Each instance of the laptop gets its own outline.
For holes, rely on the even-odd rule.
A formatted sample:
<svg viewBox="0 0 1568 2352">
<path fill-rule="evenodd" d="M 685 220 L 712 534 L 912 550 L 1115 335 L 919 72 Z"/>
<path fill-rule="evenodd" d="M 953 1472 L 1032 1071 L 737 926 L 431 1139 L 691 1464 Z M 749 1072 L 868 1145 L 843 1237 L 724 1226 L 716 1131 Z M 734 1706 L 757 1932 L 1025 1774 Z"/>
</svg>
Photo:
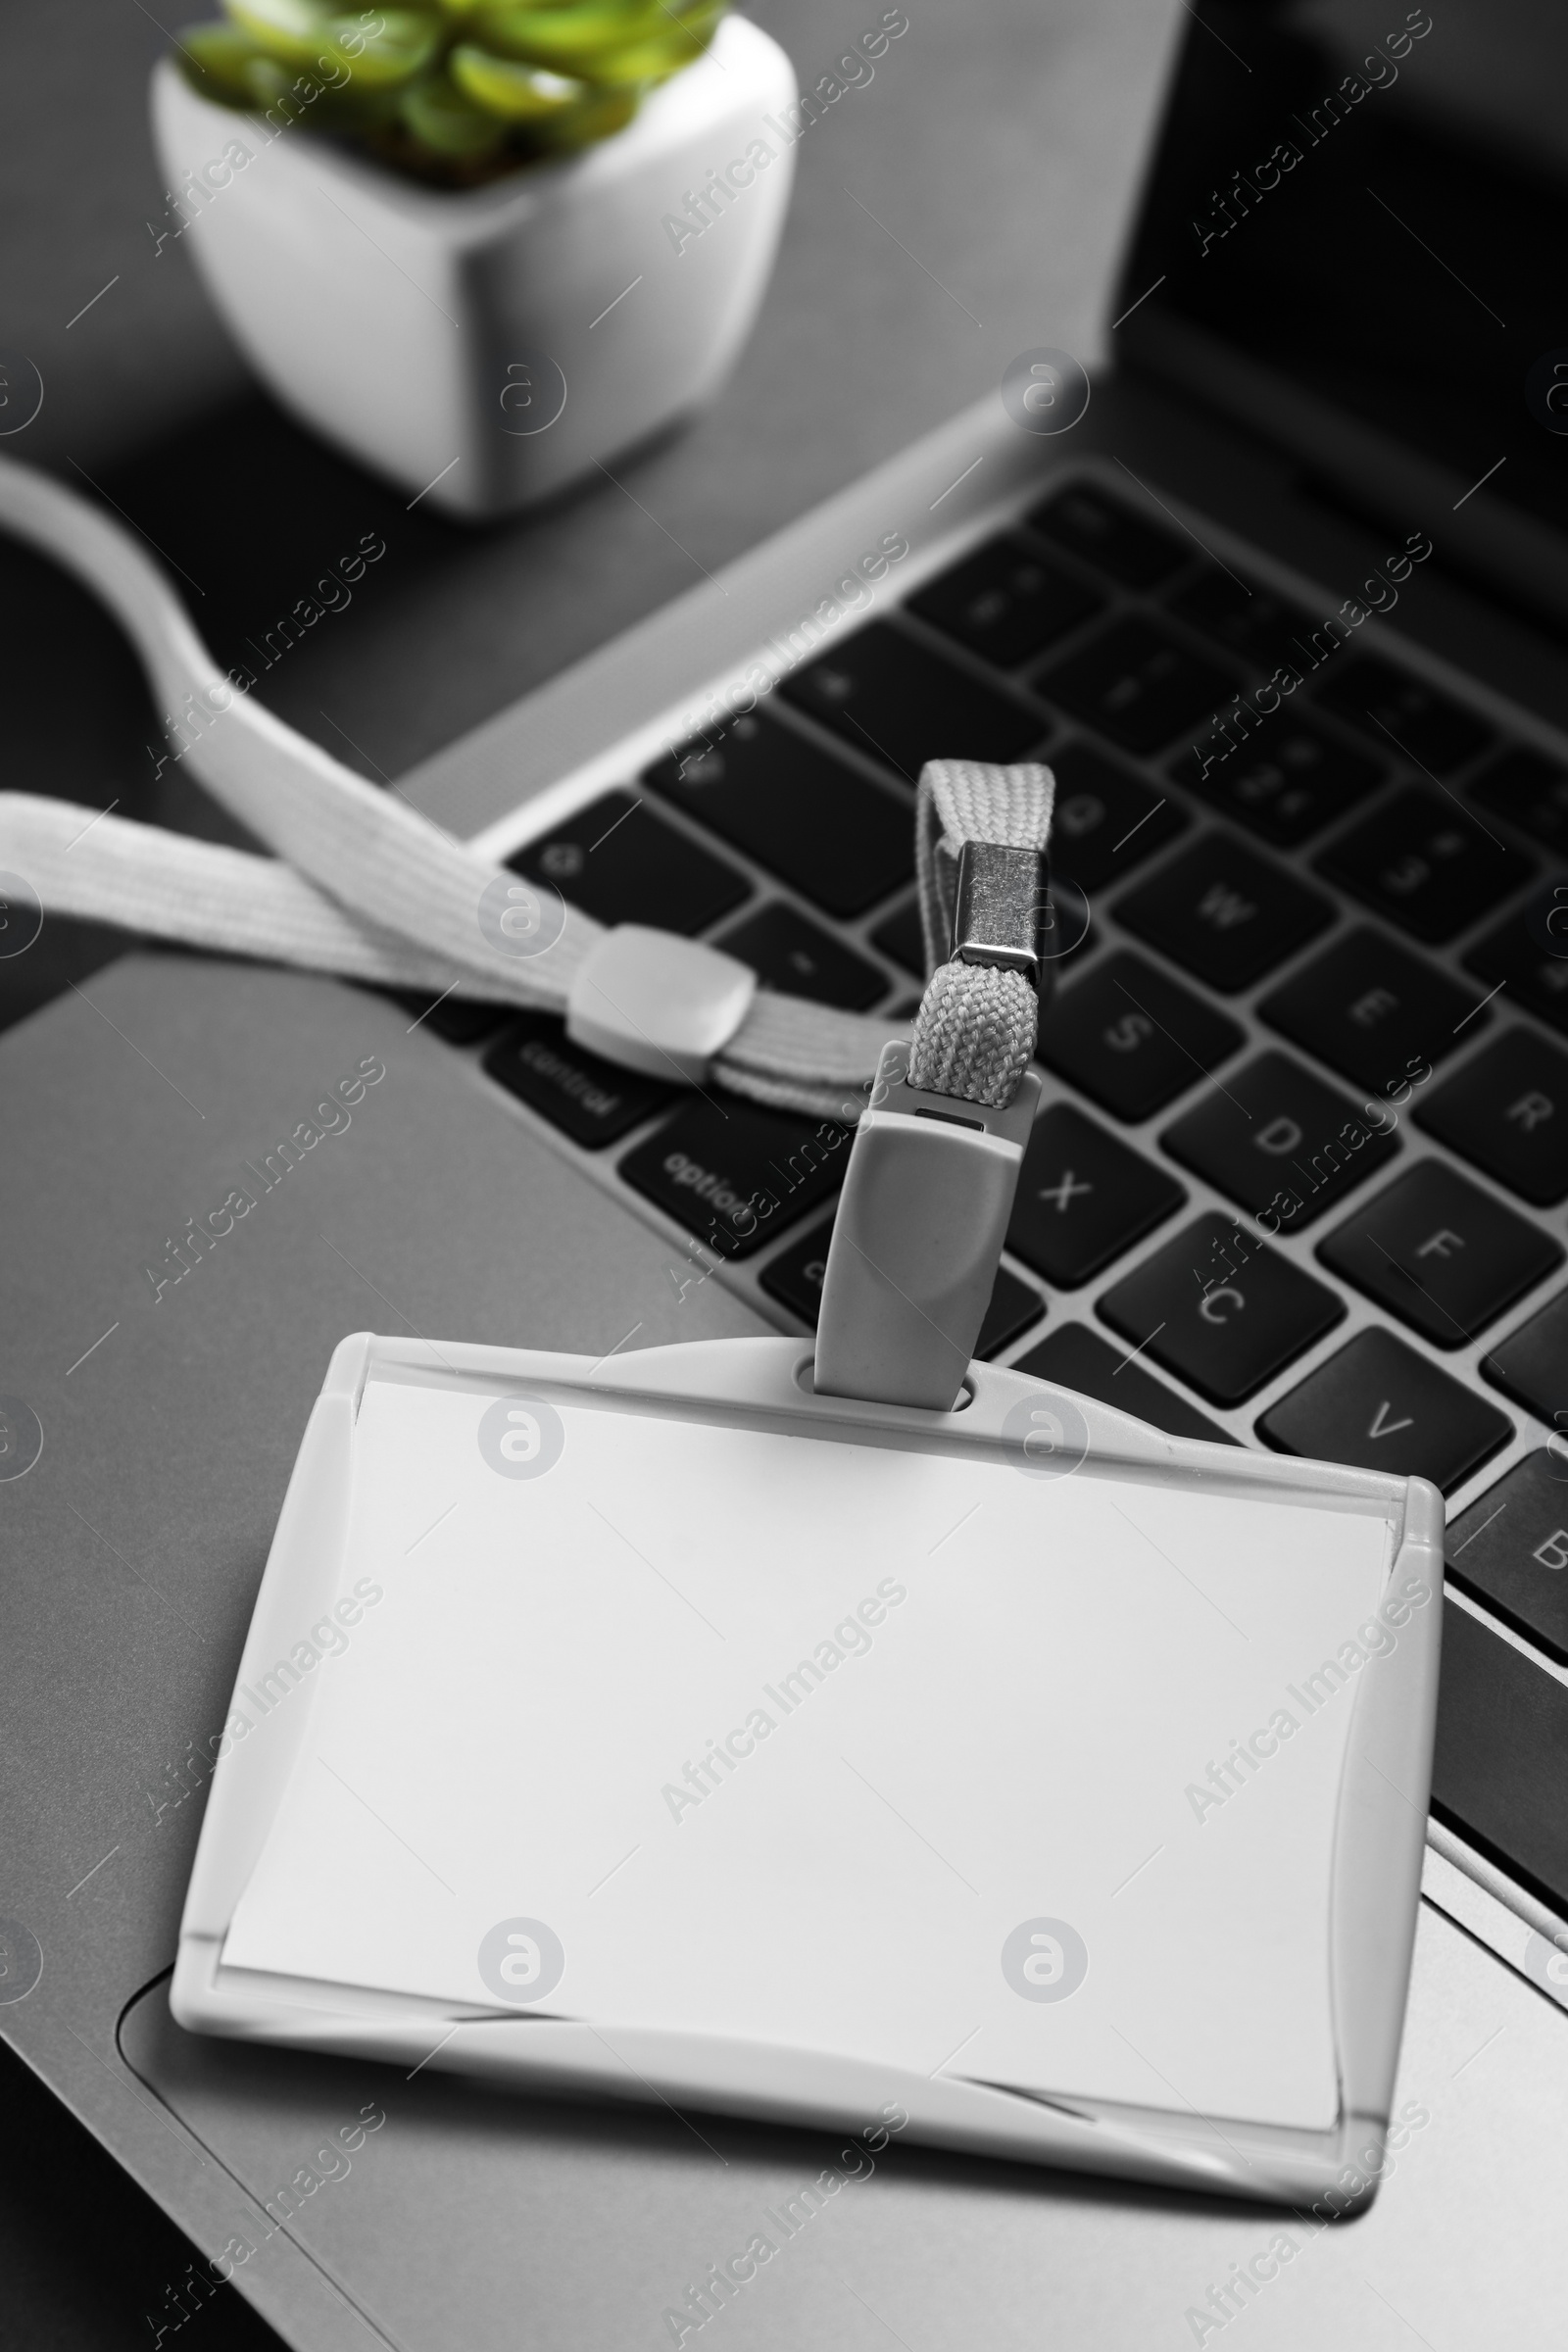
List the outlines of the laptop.
<svg viewBox="0 0 1568 2352">
<path fill-rule="evenodd" d="M 993 396 L 399 783 L 430 815 L 607 920 L 652 919 L 751 960 L 767 984 L 902 1020 L 921 982 L 910 854 L 911 778 L 930 755 L 1049 759 L 1059 782 L 1053 870 L 1061 955 L 1039 1044 L 1046 1089 L 981 1351 L 1179 1433 L 1431 1477 L 1449 1507 L 1442 1699 L 1424 1890 L 1394 2122 L 1376 2201 L 1347 2220 L 1095 2180 L 907 2146 L 895 2116 L 853 2175 L 826 2138 L 639 2101 L 519 2098 L 438 2075 L 201 2040 L 171 2023 L 167 1984 L 208 1769 L 287 1473 L 333 1343 L 351 1328 L 606 1353 L 682 1339 L 812 1328 L 833 1206 L 829 1177 L 784 1185 L 799 1123 L 595 1063 L 544 1018 L 390 1000 L 298 973 L 138 952 L 19 1023 L 0 1044 L 9 1191 L 5 1616 L 13 1766 L 0 2032 L 194 2242 L 147 2322 L 161 2343 L 231 2283 L 290 2345 L 849 2344 L 1252 2342 L 1471 2347 L 1559 2321 L 1568 2013 L 1568 687 L 1556 643 L 1568 605 L 1568 368 L 1548 291 L 1565 210 L 1556 99 L 1567 35 L 1525 7 L 1207 7 L 1186 26 L 1092 388 L 1044 327 Z M 144 1270 L 340 1077 L 376 1068 L 352 1118 L 162 1296 Z M 779 1207 L 752 1233 L 712 1205 L 762 1188 Z"/>
</svg>

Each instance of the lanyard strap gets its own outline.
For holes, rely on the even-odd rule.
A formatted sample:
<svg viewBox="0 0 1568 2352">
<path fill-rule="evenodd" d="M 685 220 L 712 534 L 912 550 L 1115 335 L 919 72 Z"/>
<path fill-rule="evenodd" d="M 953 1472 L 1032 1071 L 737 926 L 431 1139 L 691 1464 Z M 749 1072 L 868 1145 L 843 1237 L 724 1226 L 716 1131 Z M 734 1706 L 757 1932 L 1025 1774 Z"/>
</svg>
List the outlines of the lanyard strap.
<svg viewBox="0 0 1568 2352">
<path fill-rule="evenodd" d="M 927 763 L 920 778 L 916 813 L 916 860 L 927 966 L 931 974 L 913 1028 L 907 1082 L 918 1089 L 1003 1108 L 1011 1103 L 1035 1049 L 1038 1008 L 1038 961 L 1029 969 L 1042 900 L 1042 874 L 1054 808 L 1054 780 L 1050 768 L 1040 764 L 1001 765 L 941 760 Z M 959 902 L 966 850 L 1005 849 L 1022 854 L 1000 878 L 1002 889 L 993 888 L 984 910 Z M 960 938 L 972 926 L 962 918 L 984 912 L 995 931 L 999 917 L 1010 917 L 1010 940 Z M 1012 956 L 1011 963 L 977 959 L 981 954 Z"/>
<path fill-rule="evenodd" d="M 1055 788 L 1049 768 L 936 760 L 922 771 L 917 804 L 917 859 L 928 960 L 935 963 L 907 1046 L 887 1045 L 852 1150 L 826 1261 L 813 1370 L 820 1392 L 945 1412 L 953 1408 L 987 1311 L 1042 1089 L 1029 1064 L 1036 1039 L 1037 994 L 1051 919 L 1044 862 Z"/>
<path fill-rule="evenodd" d="M 44 908 L 215 951 L 278 960 L 350 978 L 569 1014 L 573 988 L 610 934 L 582 911 L 561 902 L 541 910 L 542 893 L 458 843 L 396 795 L 370 785 L 227 682 L 160 569 L 123 528 L 73 491 L 16 461 L 0 459 L 0 525 L 73 571 L 117 616 L 138 653 L 171 728 L 188 739 L 181 754 L 216 800 L 275 855 L 260 857 L 30 794 L 0 792 L 0 867 L 31 888 Z M 1018 971 L 948 956 L 967 846 L 1044 851 L 1054 792 L 1049 769 L 937 760 L 923 772 L 917 802 L 917 867 L 928 962 L 937 966 L 914 1025 L 916 1084 L 984 1103 L 1009 1103 L 1034 1047 L 1035 993 Z M 858 1116 L 888 1032 L 888 1016 L 860 1016 L 779 993 L 758 991 L 704 1067 L 718 1085 L 764 1103 L 851 1121 Z"/>
</svg>

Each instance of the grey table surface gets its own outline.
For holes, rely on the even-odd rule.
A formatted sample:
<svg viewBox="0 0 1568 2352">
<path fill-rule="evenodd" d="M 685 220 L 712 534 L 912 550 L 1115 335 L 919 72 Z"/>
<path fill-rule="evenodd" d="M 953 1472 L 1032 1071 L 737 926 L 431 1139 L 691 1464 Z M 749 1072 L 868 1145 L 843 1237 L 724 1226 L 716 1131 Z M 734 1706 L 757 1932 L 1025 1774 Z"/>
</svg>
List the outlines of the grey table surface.
<svg viewBox="0 0 1568 2352">
<path fill-rule="evenodd" d="M 761 321 L 721 398 L 693 426 L 533 516 L 479 532 L 445 524 L 336 462 L 319 459 L 256 397 L 245 367 L 205 299 L 183 241 L 156 250 L 151 229 L 166 204 L 146 126 L 146 79 L 165 38 L 143 0 L 72 0 L 9 15 L 0 38 L 0 346 L 27 354 L 45 379 L 43 411 L 7 453 L 104 484 L 201 586 L 189 599 L 202 627 L 247 605 L 247 576 L 275 576 L 281 610 L 337 552 L 338 534 L 364 509 L 388 539 L 389 557 L 350 609 L 321 626 L 262 688 L 280 712 L 368 773 L 400 773 L 996 386 L 1009 357 L 1036 344 L 1062 346 L 1091 363 L 1181 12 L 1168 0 L 908 0 L 909 30 L 800 143 L 793 210 Z M 868 0 L 762 0 L 755 11 L 809 86 L 882 11 Z M 56 710 L 48 730 L 27 729 L 30 788 L 85 790 L 71 714 Z"/>
<path fill-rule="evenodd" d="M 960 9 L 908 0 L 909 32 L 800 145 L 794 204 L 764 314 L 728 386 L 694 425 L 535 514 L 479 532 L 449 524 L 310 443 L 256 389 L 178 244 L 153 242 L 166 200 L 146 125 L 146 78 L 179 17 L 136 0 L 59 0 L 5 13 L 0 45 L 0 356 L 26 355 L 45 382 L 41 414 L 0 449 L 111 498 L 183 574 L 195 620 L 220 658 L 273 619 L 340 550 L 373 527 L 389 549 L 373 582 L 269 674 L 260 691 L 280 713 L 369 776 L 396 777 L 997 385 L 1008 358 L 1041 343 L 1101 359 L 1106 304 L 1181 13 L 1165 0 L 967 0 Z M 10 2058 L 2 2090 L 11 2125 L 0 2181 L 0 2341 L 76 2347 L 146 2341 L 145 2310 L 193 2250 Z M 0 542 L 6 784 L 223 837 L 231 831 L 183 776 L 155 776 L 156 721 L 127 650 L 88 597 L 37 559 Z M 34 954 L 0 972 L 0 1026 L 19 1018 L 127 944 L 114 931 L 57 922 Z M 809 85 L 881 12 L 873 0 L 761 0 L 756 13 Z M 269 2332 L 226 2297 L 192 2324 L 185 2341 L 262 2342 Z"/>
</svg>

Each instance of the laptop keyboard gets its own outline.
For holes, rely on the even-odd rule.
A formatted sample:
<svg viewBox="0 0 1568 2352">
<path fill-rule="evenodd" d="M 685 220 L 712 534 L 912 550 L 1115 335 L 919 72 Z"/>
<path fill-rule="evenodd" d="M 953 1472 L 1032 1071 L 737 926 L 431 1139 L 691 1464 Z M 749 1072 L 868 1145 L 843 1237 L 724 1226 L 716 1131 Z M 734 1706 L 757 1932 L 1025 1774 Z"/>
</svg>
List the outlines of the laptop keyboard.
<svg viewBox="0 0 1568 2352">
<path fill-rule="evenodd" d="M 1243 841 L 1212 832 L 1203 835 L 1118 903 L 1118 915 L 1122 925 L 1215 992 L 1234 993 L 1268 975 L 1333 920 L 1333 906 L 1321 892 L 1304 886 Z"/>
<path fill-rule="evenodd" d="M 749 896 L 747 879 L 733 867 L 660 819 L 642 796 L 612 791 L 593 801 L 513 860 L 518 871 L 548 883 L 606 926 L 638 921 L 686 935 L 702 932 Z"/>
<path fill-rule="evenodd" d="M 1300 967 L 1258 1004 L 1259 1018 L 1342 1076 L 1366 1090 L 1380 1089 L 1391 1071 L 1417 1067 L 1424 1058 L 1435 1067 L 1467 1038 L 1473 1044 L 1492 1017 L 1477 991 L 1452 980 L 1385 934 L 1360 924 Z"/>
<path fill-rule="evenodd" d="M 1417 1121 L 1456 1152 L 1528 1203 L 1546 1208 L 1568 1194 L 1568 1123 L 1555 1117 L 1555 1107 L 1568 1100 L 1568 1055 L 1536 1032 L 1516 1025 L 1477 1054 L 1416 1109 Z"/>
<path fill-rule="evenodd" d="M 1533 873 L 1532 861 L 1454 808 L 1450 798 L 1421 786 L 1397 794 L 1363 823 L 1342 836 L 1318 861 L 1319 869 L 1415 940 L 1443 946 L 1518 888 Z"/>
<path fill-rule="evenodd" d="M 1281 1252 L 1263 1244 L 1248 1250 L 1243 1268 L 1236 1269 L 1236 1226 L 1224 1213 L 1213 1210 L 1176 1233 L 1102 1297 L 1097 1305 L 1103 1320 L 1152 1360 L 1179 1376 L 1214 1405 L 1235 1406 L 1250 1396 L 1343 1318 L 1345 1309 L 1336 1295 Z"/>
<path fill-rule="evenodd" d="M 756 966 L 763 985 L 903 1020 L 924 965 L 912 881 L 912 779 L 932 753 L 1051 760 L 1058 781 L 1052 867 L 1065 912 L 1075 884 L 1090 909 L 1040 1026 L 1049 1099 L 1033 1137 L 980 1350 L 1184 1434 L 1431 1477 L 1454 1501 L 1436 1806 L 1457 1831 L 1561 1911 L 1568 1903 L 1568 1324 L 1561 1232 L 1568 1168 L 1568 766 L 1395 660 L 1345 648 L 1227 756 L 1214 759 L 1214 712 L 1304 651 L 1322 596 L 1248 581 L 1086 474 L 785 678 L 767 706 L 649 767 L 527 843 L 512 861 L 607 923 L 638 919 L 712 940 Z M 714 1270 L 786 1327 L 813 1326 L 849 1131 L 658 1085 L 583 1053 L 556 1020 L 442 1004 L 430 1022 L 462 1044 L 488 1036 L 482 1066 L 604 1176 L 665 1220 L 676 1296 Z"/>
<path fill-rule="evenodd" d="M 896 798 L 763 715 L 734 718 L 720 744 L 665 760 L 648 771 L 645 784 L 789 885 L 828 916 L 853 919 L 913 879 L 913 847 L 908 813 Z"/>
</svg>

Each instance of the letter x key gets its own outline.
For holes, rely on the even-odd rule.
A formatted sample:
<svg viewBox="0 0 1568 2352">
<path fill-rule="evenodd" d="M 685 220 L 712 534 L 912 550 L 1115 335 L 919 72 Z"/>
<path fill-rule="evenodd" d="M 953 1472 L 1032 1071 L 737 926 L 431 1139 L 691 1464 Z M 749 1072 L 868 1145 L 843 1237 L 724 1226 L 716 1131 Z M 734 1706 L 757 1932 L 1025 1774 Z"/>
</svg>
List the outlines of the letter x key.
<svg viewBox="0 0 1568 2352">
<path fill-rule="evenodd" d="M 1064 1169 L 1058 1180 L 1053 1185 L 1037 1188 L 1037 1198 L 1043 1201 L 1054 1201 L 1058 1212 L 1064 1213 L 1068 1210 L 1071 1200 L 1078 1196 L 1092 1194 L 1094 1187 L 1091 1181 L 1075 1181 L 1075 1171 L 1070 1167 Z"/>
</svg>

